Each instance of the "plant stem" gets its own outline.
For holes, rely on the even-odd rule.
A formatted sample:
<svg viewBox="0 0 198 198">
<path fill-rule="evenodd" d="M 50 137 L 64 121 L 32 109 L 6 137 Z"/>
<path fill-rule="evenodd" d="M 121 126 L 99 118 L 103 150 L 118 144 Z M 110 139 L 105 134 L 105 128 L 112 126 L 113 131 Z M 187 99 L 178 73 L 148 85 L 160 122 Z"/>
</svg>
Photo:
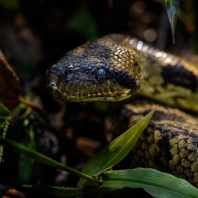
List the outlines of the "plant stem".
<svg viewBox="0 0 198 198">
<path fill-rule="evenodd" d="M 23 145 L 15 141 L 5 138 L 0 138 L 0 145 L 6 146 L 10 149 L 23 155 L 34 159 L 35 160 L 45 164 L 53 167 L 59 169 L 69 172 L 79 177 L 81 177 L 91 182 L 98 182 L 96 183 L 100 182 L 98 181 L 92 177 L 81 172 L 64 165 L 48 157 L 43 155 L 38 152 Z"/>
</svg>

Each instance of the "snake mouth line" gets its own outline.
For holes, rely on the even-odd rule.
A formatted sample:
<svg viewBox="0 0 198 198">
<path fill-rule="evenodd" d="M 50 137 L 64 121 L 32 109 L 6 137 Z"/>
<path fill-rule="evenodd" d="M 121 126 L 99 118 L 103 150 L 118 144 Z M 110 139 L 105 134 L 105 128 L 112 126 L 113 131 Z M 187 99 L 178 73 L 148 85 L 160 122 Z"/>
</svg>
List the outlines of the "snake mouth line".
<svg viewBox="0 0 198 198">
<path fill-rule="evenodd" d="M 116 102 L 127 98 L 130 97 L 131 93 L 131 89 L 130 88 L 126 88 L 120 87 L 117 82 L 117 84 L 114 83 L 116 82 L 110 81 L 110 80 L 97 86 L 96 84 L 92 82 L 76 81 L 71 81 L 67 82 L 63 80 L 62 79 L 59 74 L 58 74 L 54 71 L 49 71 L 49 69 L 46 73 L 46 82 L 47 88 L 54 97 L 61 100 L 65 101 L 74 102 L 86 102 L 105 101 L 109 101 L 113 102 L 116 101 Z"/>
</svg>

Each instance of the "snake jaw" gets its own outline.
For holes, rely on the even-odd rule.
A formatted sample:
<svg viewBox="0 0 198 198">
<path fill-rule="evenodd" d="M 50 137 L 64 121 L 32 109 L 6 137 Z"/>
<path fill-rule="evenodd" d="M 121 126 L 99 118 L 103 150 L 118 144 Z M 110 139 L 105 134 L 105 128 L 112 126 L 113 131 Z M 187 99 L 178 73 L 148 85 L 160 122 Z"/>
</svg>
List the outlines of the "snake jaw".
<svg viewBox="0 0 198 198">
<path fill-rule="evenodd" d="M 49 69 L 46 73 L 46 82 L 47 88 L 54 97 L 61 100 L 65 101 L 76 102 L 83 102 L 104 101 L 117 101 L 125 99 L 129 97 L 130 97 L 131 93 L 132 90 L 130 88 L 126 88 L 120 85 L 120 84 L 113 80 L 108 79 L 101 83 L 97 83 L 92 80 L 73 80 L 66 81 L 61 73 L 51 69 Z"/>
</svg>

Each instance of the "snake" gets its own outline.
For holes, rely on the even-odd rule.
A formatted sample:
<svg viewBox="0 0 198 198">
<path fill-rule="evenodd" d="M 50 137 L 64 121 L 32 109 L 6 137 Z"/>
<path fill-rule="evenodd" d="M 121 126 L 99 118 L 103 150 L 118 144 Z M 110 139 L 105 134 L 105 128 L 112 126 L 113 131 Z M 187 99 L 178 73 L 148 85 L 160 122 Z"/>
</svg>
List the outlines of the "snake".
<svg viewBox="0 0 198 198">
<path fill-rule="evenodd" d="M 198 122 L 196 118 L 198 111 L 198 69 L 195 63 L 178 56 L 176 56 L 154 48 L 147 44 L 135 38 L 121 34 L 109 34 L 99 38 L 88 42 L 66 53 L 63 57 L 46 70 L 46 86 L 52 96 L 63 101 L 76 102 L 92 102 L 101 101 L 116 102 L 124 100 L 135 95 L 146 99 L 144 100 L 140 99 L 124 104 L 118 116 L 111 116 L 106 119 L 106 135 L 115 138 L 146 115 L 156 105 L 155 101 L 160 104 L 147 126 L 140 136 L 135 146 L 130 153 L 127 168 L 144 167 L 154 168 L 161 171 L 169 173 L 175 176 L 186 180 L 196 187 L 198 187 Z"/>
</svg>

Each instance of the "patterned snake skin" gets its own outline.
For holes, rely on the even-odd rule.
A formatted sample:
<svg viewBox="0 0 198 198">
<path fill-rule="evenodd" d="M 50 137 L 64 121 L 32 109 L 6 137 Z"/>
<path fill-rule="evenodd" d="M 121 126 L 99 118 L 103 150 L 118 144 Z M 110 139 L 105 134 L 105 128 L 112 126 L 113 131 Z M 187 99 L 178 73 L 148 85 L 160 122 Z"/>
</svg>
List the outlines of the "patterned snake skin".
<svg viewBox="0 0 198 198">
<path fill-rule="evenodd" d="M 198 188 L 198 167 L 197 158 L 198 150 L 197 146 L 198 138 L 198 129 L 197 120 L 190 116 L 178 110 L 179 109 L 166 108 L 159 106 L 155 112 L 151 120 L 146 128 L 141 135 L 138 141 L 132 151 L 129 155 L 127 161 L 121 162 L 120 167 L 121 169 L 124 164 L 124 168 L 148 167 L 157 169 L 164 172 L 167 172 L 181 178 L 185 179 Z M 106 135 L 108 140 L 111 140 L 121 134 L 121 131 L 125 131 L 141 119 L 157 105 L 145 104 L 138 104 L 134 105 L 130 104 L 125 104 L 118 116 L 112 116 L 107 118 L 106 123 Z"/>
<path fill-rule="evenodd" d="M 198 68 L 193 64 L 183 59 L 152 48 L 141 41 L 119 34 L 111 34 L 87 43 L 67 53 L 56 63 L 49 68 L 46 73 L 46 86 L 54 97 L 64 101 L 79 102 L 106 101 L 119 101 L 128 98 L 135 92 L 143 96 L 175 108 L 179 108 L 193 112 L 198 114 Z M 127 167 L 151 167 L 174 175 L 185 179 L 198 188 L 198 161 L 197 163 L 198 121 L 192 116 L 184 113 L 177 109 L 163 107 L 160 105 L 129 156 L 131 160 Z M 154 108 L 152 104 L 142 104 L 140 100 L 136 105 L 126 104 L 123 108 L 120 114 L 120 118 L 115 117 L 108 119 L 106 124 L 107 132 L 107 136 L 111 136 L 115 137 L 145 116 L 148 112 Z"/>
</svg>

